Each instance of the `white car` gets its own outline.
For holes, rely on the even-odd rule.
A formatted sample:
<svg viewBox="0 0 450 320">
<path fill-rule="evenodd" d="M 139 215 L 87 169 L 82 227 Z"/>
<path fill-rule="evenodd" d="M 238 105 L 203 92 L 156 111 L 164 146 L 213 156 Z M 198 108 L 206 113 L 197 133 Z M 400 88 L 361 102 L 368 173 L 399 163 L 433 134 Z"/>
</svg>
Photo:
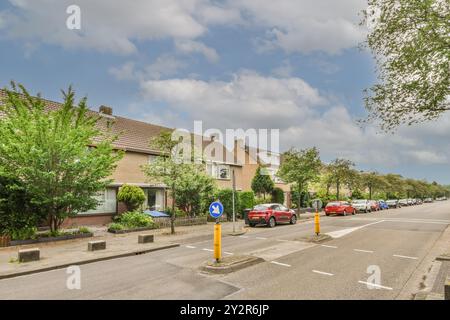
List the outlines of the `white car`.
<svg viewBox="0 0 450 320">
<path fill-rule="evenodd" d="M 400 200 L 391 199 L 389 200 L 386 201 L 386 202 L 390 209 L 391 208 L 400 208 L 401 206 L 400 202 L 398 201 Z"/>
<path fill-rule="evenodd" d="M 353 200 L 351 204 L 358 212 L 364 212 L 366 213 L 371 212 L 371 206 L 369 200 L 359 199 L 357 200 Z"/>
<path fill-rule="evenodd" d="M 409 205 L 408 200 L 409 199 L 400 199 L 399 202 L 400 205 L 403 206 L 407 206 Z"/>
</svg>

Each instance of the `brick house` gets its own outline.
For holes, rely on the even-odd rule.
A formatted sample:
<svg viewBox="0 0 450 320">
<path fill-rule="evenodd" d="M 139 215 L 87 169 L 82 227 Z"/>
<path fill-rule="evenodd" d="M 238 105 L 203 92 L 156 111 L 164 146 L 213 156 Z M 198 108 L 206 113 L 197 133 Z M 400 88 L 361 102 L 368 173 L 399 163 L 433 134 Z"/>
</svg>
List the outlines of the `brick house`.
<svg viewBox="0 0 450 320">
<path fill-rule="evenodd" d="M 125 151 L 124 156 L 118 163 L 117 167 L 111 178 L 113 182 L 102 192 L 97 195 L 100 204 L 96 209 L 80 213 L 76 217 L 67 219 L 63 225 L 102 225 L 111 222 L 113 216 L 124 211 L 125 206 L 117 201 L 117 191 L 124 184 L 136 185 L 142 188 L 146 196 L 144 207 L 155 210 L 163 210 L 172 204 L 164 185 L 148 181 L 141 169 L 143 165 L 150 163 L 161 153 L 157 150 L 152 150 L 149 146 L 150 139 L 164 130 L 173 130 L 173 129 L 115 115 L 111 107 L 100 106 L 99 111 L 90 111 L 102 117 L 99 123 L 100 128 L 106 128 L 106 123 L 112 123 L 111 129 L 113 133 L 118 134 L 118 139 L 114 142 L 114 147 Z M 211 137 L 202 137 L 202 146 L 205 158 L 207 172 L 215 178 L 219 188 L 232 188 L 231 174 L 234 170 L 236 190 L 251 190 L 251 181 L 261 160 L 257 157 L 255 158 L 249 148 L 235 141 L 234 150 L 229 151 L 225 146 Z M 285 203 L 289 205 L 289 186 L 278 180 L 274 175 L 277 168 L 271 165 L 270 169 L 277 186 L 283 189 L 287 194 Z M 49 100 L 45 100 L 47 107 L 53 109 L 59 108 L 61 104 Z M 0 89 L 0 102 L 5 96 L 5 92 Z M 239 153 L 244 155 L 239 158 Z"/>
</svg>

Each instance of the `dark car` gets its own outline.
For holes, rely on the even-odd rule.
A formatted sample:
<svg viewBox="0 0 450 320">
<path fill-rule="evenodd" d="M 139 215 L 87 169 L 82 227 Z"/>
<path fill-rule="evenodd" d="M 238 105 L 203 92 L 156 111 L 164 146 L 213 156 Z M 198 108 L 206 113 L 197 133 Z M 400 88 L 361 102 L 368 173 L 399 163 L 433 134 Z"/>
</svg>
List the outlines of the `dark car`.
<svg viewBox="0 0 450 320">
<path fill-rule="evenodd" d="M 256 206 L 249 212 L 248 216 L 249 226 L 252 227 L 256 226 L 258 224 L 264 224 L 272 228 L 279 223 L 286 223 L 295 224 L 297 220 L 297 217 L 294 211 L 287 208 L 281 204 L 273 203 L 267 204 L 261 204 Z"/>
</svg>

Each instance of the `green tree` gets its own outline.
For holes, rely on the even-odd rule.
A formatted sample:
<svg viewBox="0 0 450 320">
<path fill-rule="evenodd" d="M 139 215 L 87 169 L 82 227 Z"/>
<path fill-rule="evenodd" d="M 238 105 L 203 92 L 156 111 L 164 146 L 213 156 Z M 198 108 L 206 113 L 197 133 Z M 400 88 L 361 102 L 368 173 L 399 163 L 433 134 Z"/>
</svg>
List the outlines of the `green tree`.
<svg viewBox="0 0 450 320">
<path fill-rule="evenodd" d="M 251 209 L 254 207 L 255 203 L 255 195 L 253 191 L 240 191 L 239 193 L 238 191 L 239 205 L 239 213 L 243 214 L 244 209 Z"/>
<path fill-rule="evenodd" d="M 272 191 L 274 187 L 274 183 L 268 173 L 266 168 L 259 166 L 256 171 L 255 175 L 252 180 L 251 187 L 254 192 L 259 195 L 261 195 L 262 193 L 264 200 L 266 194 L 271 192 Z"/>
<path fill-rule="evenodd" d="M 376 172 L 363 172 L 360 174 L 361 184 L 368 190 L 369 194 L 369 199 L 372 199 L 372 197 L 375 191 L 381 190 L 386 188 L 387 187 L 387 183 L 383 176 L 382 176 Z"/>
<path fill-rule="evenodd" d="M 329 178 L 331 182 L 335 184 L 336 188 L 336 200 L 340 200 L 340 189 L 342 184 L 347 184 L 354 176 L 354 172 L 353 170 L 354 164 L 352 161 L 345 159 L 341 159 L 337 158 L 330 163 L 326 167 L 329 174 Z"/>
<path fill-rule="evenodd" d="M 366 44 L 371 50 L 378 64 L 379 82 L 366 91 L 365 105 L 369 113 L 369 120 L 376 120 L 380 119 L 382 128 L 389 130 L 403 123 L 411 124 L 426 120 L 435 119 L 449 109 L 450 78 L 450 2 L 446 0 L 368 0 L 368 9 L 364 11 L 364 17 L 362 23 L 369 25 L 370 31 L 367 36 Z"/>
<path fill-rule="evenodd" d="M 133 211 L 140 207 L 144 202 L 146 198 L 145 195 L 144 191 L 139 186 L 127 185 L 123 185 L 119 190 L 119 191 L 117 195 L 117 200 L 123 202 L 126 206 L 128 211 Z"/>
<path fill-rule="evenodd" d="M 0 105 L 0 113 L 4 114 L 0 124 L 0 171 L 10 178 L 17 179 L 25 189 L 24 190 L 31 198 L 31 202 L 47 214 L 49 224 L 52 231 L 56 231 L 67 217 L 75 216 L 79 212 L 95 209 L 99 202 L 93 197 L 100 191 L 104 190 L 112 181 L 108 178 L 113 173 L 117 162 L 122 156 L 122 152 L 115 151 L 112 144 L 116 137 L 107 130 L 98 130 L 99 121 L 107 121 L 87 111 L 86 98 L 81 99 L 77 106 L 74 106 L 74 92 L 70 87 L 67 92 L 63 92 L 64 102 L 61 107 L 54 110 L 47 108 L 45 102 L 39 97 L 32 97 L 23 86 L 12 83 L 12 90 L 6 90 L 7 97 L 4 105 Z M 103 127 L 108 127 L 108 123 L 102 123 Z"/>
<path fill-rule="evenodd" d="M 272 197 L 272 202 L 277 203 L 283 204 L 284 202 L 284 192 L 281 188 L 277 187 L 276 187 L 272 190 L 271 199 Z"/>
<path fill-rule="evenodd" d="M 318 179 L 322 165 L 319 155 L 319 151 L 315 148 L 299 150 L 293 148 L 282 154 L 282 162 L 277 174 L 285 183 L 294 183 L 299 195 L 308 188 L 308 184 Z M 298 208 L 300 211 L 301 205 L 301 195 L 298 198 Z"/>
<path fill-rule="evenodd" d="M 224 213 L 227 218 L 228 221 L 232 220 L 233 206 L 233 190 L 230 188 L 227 188 L 223 189 L 219 189 L 216 194 L 216 199 L 218 199 L 223 205 L 224 209 Z M 239 200 L 239 196 L 238 198 L 235 194 L 235 207 L 238 208 L 240 207 Z"/>
</svg>

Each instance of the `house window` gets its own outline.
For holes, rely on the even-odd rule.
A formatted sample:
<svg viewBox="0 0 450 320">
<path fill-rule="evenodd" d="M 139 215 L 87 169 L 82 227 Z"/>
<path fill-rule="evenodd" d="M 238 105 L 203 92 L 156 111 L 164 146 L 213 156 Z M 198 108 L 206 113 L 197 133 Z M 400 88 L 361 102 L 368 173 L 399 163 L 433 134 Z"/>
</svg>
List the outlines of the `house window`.
<svg viewBox="0 0 450 320">
<path fill-rule="evenodd" d="M 223 179 L 230 179 L 230 166 L 226 165 L 220 165 L 219 168 L 218 173 L 218 177 L 216 178 Z"/>
<path fill-rule="evenodd" d="M 117 202 L 116 193 L 116 189 L 114 188 L 108 188 L 105 190 L 100 192 L 95 196 L 94 197 L 98 202 L 98 204 L 96 208 L 88 211 L 79 213 L 80 214 L 89 214 L 112 213 L 116 213 Z"/>
<path fill-rule="evenodd" d="M 145 193 L 147 198 L 147 208 L 151 210 L 162 211 L 165 209 L 165 193 L 164 189 L 156 189 L 150 188 L 152 189 L 145 189 Z"/>
</svg>

